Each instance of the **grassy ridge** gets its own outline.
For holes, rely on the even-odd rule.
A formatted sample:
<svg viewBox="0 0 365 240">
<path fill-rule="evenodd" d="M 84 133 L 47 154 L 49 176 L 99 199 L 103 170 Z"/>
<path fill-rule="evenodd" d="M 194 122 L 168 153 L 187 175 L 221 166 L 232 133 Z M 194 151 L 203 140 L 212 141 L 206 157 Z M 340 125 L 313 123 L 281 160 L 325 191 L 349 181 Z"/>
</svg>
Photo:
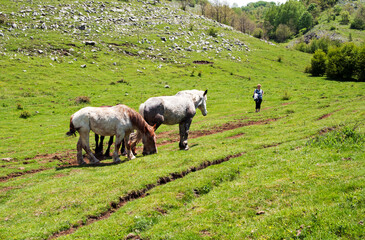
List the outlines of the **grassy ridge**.
<svg viewBox="0 0 365 240">
<path fill-rule="evenodd" d="M 53 30 L 29 29 L 30 33 L 16 28 L 8 33 L 0 44 L 0 87 L 0 126 L 2 130 L 0 156 L 11 160 L 1 160 L 0 176 L 44 168 L 48 170 L 13 178 L 0 182 L 0 239 L 45 239 L 60 231 L 76 227 L 75 233 L 59 238 L 122 239 L 130 234 L 152 239 L 173 239 L 312 238 L 362 238 L 364 217 L 364 142 L 336 147 L 306 144 L 311 138 L 327 131 L 360 125 L 356 131 L 363 135 L 365 83 L 329 81 L 323 78 L 308 77 L 303 71 L 310 59 L 310 55 L 272 45 L 220 26 L 213 22 L 198 18 L 162 4 L 148 7 L 149 11 L 156 8 L 163 14 L 181 15 L 184 23 L 167 24 L 173 17 L 161 21 L 158 17 L 151 17 L 158 24 L 142 26 L 145 31 L 138 33 L 139 25 L 122 25 L 107 23 L 94 26 L 91 20 L 86 22 L 91 30 L 87 37 L 82 30 L 63 28 Z M 119 164 L 94 167 L 69 167 L 64 163 L 76 159 L 75 147 L 77 139 L 65 137 L 71 114 L 85 106 L 111 105 L 122 103 L 137 109 L 140 103 L 152 96 L 171 95 L 182 89 L 208 89 L 208 115 L 204 118 L 199 112 L 194 119 L 190 132 L 205 131 L 205 136 L 189 139 L 191 149 L 187 152 L 178 151 L 177 142 L 160 146 L 159 153 Z M 244 152 L 244 155 L 187 175 L 185 177 L 151 189 L 145 197 L 127 203 L 108 218 L 83 227 L 76 228 L 91 216 L 99 216 L 122 196 L 145 187 L 172 173 L 181 172 L 207 161 L 211 161 Z M 253 91 L 257 83 L 261 83 L 265 92 L 262 113 L 254 113 Z M 163 126 L 157 131 L 159 143 L 176 138 L 178 134 L 177 126 Z M 141 3 L 118 3 L 106 7 L 111 15 L 118 17 L 118 12 L 111 11 L 114 7 L 129 8 L 132 13 L 148 9 Z M 24 4 L 2 4 L 2 10 L 15 20 Z M 85 10 L 96 3 L 83 3 L 71 7 L 87 16 Z M 79 96 L 88 96 L 91 104 L 76 104 L 75 99 Z M 218 29 L 218 38 L 207 37 L 207 30 L 212 27 Z M 38 23 L 40 16 L 22 18 L 23 23 Z M 182 31 L 186 32 L 176 40 L 161 41 L 161 37 L 177 36 Z M 22 111 L 30 111 L 31 117 L 26 119 L 18 118 Z M 192 63 L 201 59 L 215 64 L 202 65 Z M 44 16 L 46 23 L 54 21 L 55 14 Z M 84 41 L 92 39 L 98 43 L 94 46 L 85 45 Z M 201 48 L 203 40 L 210 42 L 206 51 Z M 222 127 L 243 125 L 229 130 Z M 34 1 L 30 8 L 36 8 L 39 2 Z M 138 43 L 144 38 L 152 43 Z M 0 25 L 4 33 L 9 26 Z M 117 32 L 118 28 L 124 28 L 124 34 Z M 56 0 L 46 2 L 58 6 Z M 46 153 L 61 157 L 49 158 Z M 236 45 L 238 41 L 248 47 Z M 207 134 L 213 130 L 217 130 L 216 134 Z M 183 50 L 176 50 L 175 43 Z M 150 46 L 161 51 L 149 50 Z M 45 53 L 38 54 L 40 47 Z M 194 51 L 184 50 L 190 46 Z M 64 51 L 72 54 L 59 54 Z"/>
</svg>

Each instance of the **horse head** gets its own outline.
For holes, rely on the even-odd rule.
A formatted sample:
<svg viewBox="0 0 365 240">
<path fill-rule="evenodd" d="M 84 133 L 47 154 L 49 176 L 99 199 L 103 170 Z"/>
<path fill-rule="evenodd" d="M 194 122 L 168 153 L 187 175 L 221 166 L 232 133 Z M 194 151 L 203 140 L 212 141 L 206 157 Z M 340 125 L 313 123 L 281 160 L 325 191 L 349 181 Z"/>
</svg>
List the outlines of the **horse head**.
<svg viewBox="0 0 365 240">
<path fill-rule="evenodd" d="M 143 155 L 148 155 L 157 153 L 156 139 L 155 128 L 156 124 L 154 127 L 148 125 L 147 124 L 145 133 L 142 135 L 143 151 Z"/>
<path fill-rule="evenodd" d="M 208 112 L 206 107 L 207 95 L 207 91 L 209 90 L 205 90 L 205 91 L 201 97 L 200 95 L 200 101 L 199 99 L 198 107 L 202 113 L 203 116 L 206 116 Z"/>
</svg>

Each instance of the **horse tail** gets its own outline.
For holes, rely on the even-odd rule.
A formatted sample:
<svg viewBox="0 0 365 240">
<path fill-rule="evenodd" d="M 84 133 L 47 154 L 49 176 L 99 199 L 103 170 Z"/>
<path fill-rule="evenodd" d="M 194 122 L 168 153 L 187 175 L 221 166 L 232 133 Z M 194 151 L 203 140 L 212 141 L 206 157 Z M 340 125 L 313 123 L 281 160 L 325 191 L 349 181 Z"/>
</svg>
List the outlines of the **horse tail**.
<svg viewBox="0 0 365 240">
<path fill-rule="evenodd" d="M 73 120 L 71 115 L 70 122 L 70 131 L 69 131 L 65 134 L 68 136 L 72 136 L 72 135 L 76 136 L 76 130 L 73 124 L 72 120 Z"/>
</svg>

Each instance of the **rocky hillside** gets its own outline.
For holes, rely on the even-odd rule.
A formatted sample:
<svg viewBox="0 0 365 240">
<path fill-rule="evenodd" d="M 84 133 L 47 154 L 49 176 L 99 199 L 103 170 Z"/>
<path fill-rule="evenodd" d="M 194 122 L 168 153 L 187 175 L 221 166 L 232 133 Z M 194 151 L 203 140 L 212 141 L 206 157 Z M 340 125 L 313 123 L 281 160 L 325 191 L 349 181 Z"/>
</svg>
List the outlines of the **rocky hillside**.
<svg viewBox="0 0 365 240">
<path fill-rule="evenodd" d="M 148 59 L 155 59 L 165 61 L 179 62 L 192 53 L 208 54 L 214 56 L 226 55 L 230 56 L 232 51 L 249 51 L 249 47 L 245 43 L 229 34 L 234 31 L 231 27 L 218 23 L 207 18 L 182 11 L 171 6 L 167 3 L 159 3 L 155 1 L 118 2 L 76 1 L 53 1 L 54 4 L 43 5 L 41 1 L 22 2 L 14 4 L 9 1 L 2 2 L 0 17 L 0 54 L 5 55 L 23 54 L 27 56 L 46 56 L 56 61 L 59 57 L 83 55 L 81 51 L 91 51 L 92 53 L 112 51 Z M 232 55 L 232 59 L 240 61 L 240 57 L 236 57 Z M 91 47 L 84 48 L 85 44 Z"/>
</svg>

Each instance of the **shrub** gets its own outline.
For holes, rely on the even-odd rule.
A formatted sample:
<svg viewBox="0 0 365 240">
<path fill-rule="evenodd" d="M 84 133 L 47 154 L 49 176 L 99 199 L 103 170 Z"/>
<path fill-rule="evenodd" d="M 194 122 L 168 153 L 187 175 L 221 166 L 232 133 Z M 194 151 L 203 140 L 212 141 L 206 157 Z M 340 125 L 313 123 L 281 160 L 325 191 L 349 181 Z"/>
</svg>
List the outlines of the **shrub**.
<svg viewBox="0 0 365 240">
<path fill-rule="evenodd" d="M 311 62 L 310 73 L 314 76 L 321 76 L 325 74 L 326 70 L 326 59 L 327 59 L 326 55 L 324 51 L 320 49 L 318 49 L 314 54 L 311 60 Z"/>
<path fill-rule="evenodd" d="M 263 29 L 259 28 L 256 28 L 253 33 L 253 36 L 259 39 L 261 39 L 263 36 Z"/>
<path fill-rule="evenodd" d="M 208 31 L 208 35 L 213 37 L 217 37 L 218 35 L 218 30 L 214 28 L 210 28 Z"/>
<path fill-rule="evenodd" d="M 288 26 L 284 24 L 280 24 L 276 30 L 275 34 L 276 36 L 277 41 L 279 42 L 283 42 L 289 38 L 292 34 L 289 27 Z"/>
<path fill-rule="evenodd" d="M 289 100 L 290 98 L 290 97 L 287 91 L 285 91 L 283 97 L 282 95 L 282 100 Z"/>
<path fill-rule="evenodd" d="M 350 28 L 354 29 L 365 30 L 365 6 L 363 5 L 361 5 L 361 6 L 358 10 L 354 19 L 350 26 Z"/>
<path fill-rule="evenodd" d="M 356 61 L 356 74 L 358 78 L 358 81 L 365 81 L 365 45 L 363 45 L 358 51 L 358 53 Z"/>
<path fill-rule="evenodd" d="M 18 110 L 22 110 L 23 108 L 23 106 L 19 103 L 17 103 L 17 108 Z"/>
<path fill-rule="evenodd" d="M 76 104 L 89 103 L 90 103 L 90 98 L 86 96 L 80 96 L 76 98 L 75 101 Z"/>
<path fill-rule="evenodd" d="M 28 111 L 23 111 L 22 113 L 21 111 L 20 118 L 22 118 L 26 119 L 32 116 L 31 115 Z"/>
<path fill-rule="evenodd" d="M 277 60 L 278 62 L 282 62 L 282 56 L 278 56 Z"/>
<path fill-rule="evenodd" d="M 331 26 L 330 29 L 330 31 L 332 31 L 336 30 L 336 27 L 335 26 Z"/>
<path fill-rule="evenodd" d="M 5 25 L 9 22 L 9 20 L 6 15 L 2 14 L 0 14 L 0 24 Z"/>
<path fill-rule="evenodd" d="M 326 68 L 326 73 L 329 78 L 338 79 L 350 80 L 353 76 L 356 69 L 357 47 L 352 43 L 346 43 L 340 48 L 334 48 L 330 49 L 327 55 L 328 62 Z"/>
<path fill-rule="evenodd" d="M 342 11 L 341 14 L 341 24 L 346 25 L 349 23 L 350 19 L 350 15 L 348 11 Z"/>
</svg>

